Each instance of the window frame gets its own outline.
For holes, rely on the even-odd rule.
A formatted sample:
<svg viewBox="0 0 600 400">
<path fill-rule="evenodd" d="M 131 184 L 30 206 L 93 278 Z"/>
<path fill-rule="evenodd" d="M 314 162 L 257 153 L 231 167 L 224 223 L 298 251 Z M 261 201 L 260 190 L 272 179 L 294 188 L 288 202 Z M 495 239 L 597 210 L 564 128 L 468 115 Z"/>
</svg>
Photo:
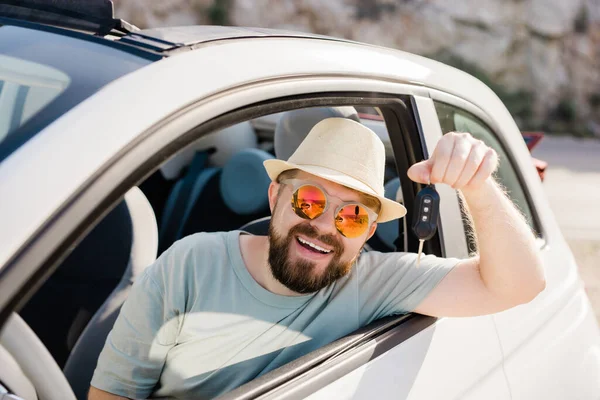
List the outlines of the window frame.
<svg viewBox="0 0 600 400">
<path fill-rule="evenodd" d="M 424 159 L 426 149 L 413 95 L 357 91 L 335 91 L 327 92 L 317 91 L 284 97 L 274 97 L 266 101 L 252 102 L 248 105 L 222 114 L 206 121 L 178 135 L 171 132 L 189 123 L 199 105 L 191 105 L 175 114 L 167 121 L 162 121 L 140 136 L 135 142 L 114 157 L 108 165 L 71 196 L 70 200 L 19 254 L 9 262 L 4 271 L 23 271 L 22 264 L 34 265 L 35 272 L 28 276 L 26 283 L 11 298 L 0 314 L 0 327 L 13 310 L 20 308 L 68 254 L 83 238 L 123 197 L 129 188 L 138 184 L 159 168 L 163 161 L 195 141 L 203 135 L 246 120 L 273 113 L 311 106 L 372 105 L 382 106 L 385 102 L 386 124 L 394 152 L 399 177 L 405 175 L 409 166 Z M 291 376 L 288 369 L 272 371 L 275 376 L 286 378 L 285 383 L 297 379 L 318 379 L 321 387 L 396 346 L 434 323 L 438 319 L 415 314 L 409 314 L 383 319 L 303 357 L 293 364 L 292 368 L 301 368 L 308 376 L 296 370 Z M 403 180 L 401 185 L 408 218 L 413 214 L 414 196 L 420 185 Z M 294 384 L 283 384 L 271 376 L 261 383 L 261 391 L 265 394 L 271 390 L 281 391 L 294 390 Z M 439 233 L 426 243 L 426 250 L 430 253 L 444 256 L 445 250 Z M 315 367 L 328 359 L 336 372 L 328 371 L 326 380 Z M 419 242 L 414 238 L 409 241 L 408 251 L 416 251 Z M 364 353 L 364 349 L 373 347 L 378 351 Z M 311 384 L 313 392 L 319 388 Z M 398 166 L 399 158 L 404 162 Z"/>
</svg>

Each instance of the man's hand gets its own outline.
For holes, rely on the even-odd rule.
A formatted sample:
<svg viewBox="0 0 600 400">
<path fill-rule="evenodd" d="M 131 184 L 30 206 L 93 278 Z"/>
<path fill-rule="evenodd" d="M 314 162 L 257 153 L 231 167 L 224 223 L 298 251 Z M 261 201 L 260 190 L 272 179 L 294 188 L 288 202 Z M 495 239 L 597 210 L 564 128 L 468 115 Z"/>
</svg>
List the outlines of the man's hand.
<svg viewBox="0 0 600 400">
<path fill-rule="evenodd" d="M 456 189 L 467 191 L 479 188 L 492 174 L 498 166 L 498 157 L 495 151 L 480 140 L 475 139 L 468 133 L 460 133 L 452 132 L 443 136 L 438 143 L 430 159 L 415 164 L 408 169 L 408 177 L 412 180 L 419 183 L 444 183 Z"/>
<path fill-rule="evenodd" d="M 531 301 L 545 288 L 545 276 L 539 250 L 533 233 L 520 212 L 492 177 L 498 165 L 498 157 L 495 151 L 467 133 L 448 133 L 440 139 L 430 159 L 413 165 L 408 171 L 409 178 L 419 183 L 445 183 L 461 191 L 474 224 L 479 254 L 475 257 L 460 262 L 442 281 L 414 311 L 431 316 L 465 317 L 495 313 Z"/>
</svg>

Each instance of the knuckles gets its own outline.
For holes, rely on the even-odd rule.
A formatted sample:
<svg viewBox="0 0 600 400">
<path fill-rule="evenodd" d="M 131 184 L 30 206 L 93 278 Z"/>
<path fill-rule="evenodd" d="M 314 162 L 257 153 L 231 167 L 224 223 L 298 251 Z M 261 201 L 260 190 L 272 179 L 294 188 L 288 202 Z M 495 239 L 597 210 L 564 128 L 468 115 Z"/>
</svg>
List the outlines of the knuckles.
<svg viewBox="0 0 600 400">
<path fill-rule="evenodd" d="M 432 168 L 432 173 L 430 177 L 430 183 L 445 183 L 451 185 L 453 188 L 458 189 L 468 183 L 472 174 L 484 163 L 487 165 L 486 170 L 491 164 L 492 172 L 498 167 L 498 154 L 494 149 L 485 144 L 482 140 L 474 138 L 470 133 L 462 132 L 449 132 L 443 136 L 435 150 L 436 162 L 445 164 L 441 166 L 446 170 L 441 172 L 440 168 Z M 453 182 L 445 182 L 446 173 L 453 160 L 453 169 L 460 163 L 463 171 L 458 177 L 454 177 Z"/>
</svg>

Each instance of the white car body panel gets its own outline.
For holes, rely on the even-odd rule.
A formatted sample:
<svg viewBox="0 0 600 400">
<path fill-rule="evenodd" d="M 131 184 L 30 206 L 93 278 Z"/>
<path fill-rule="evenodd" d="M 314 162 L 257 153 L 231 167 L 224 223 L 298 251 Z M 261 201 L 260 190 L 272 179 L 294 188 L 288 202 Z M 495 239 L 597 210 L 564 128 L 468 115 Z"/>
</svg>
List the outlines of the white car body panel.
<svg viewBox="0 0 600 400">
<path fill-rule="evenodd" d="M 332 399 L 401 399 L 418 400 L 441 399 L 476 399 L 503 400 L 510 399 L 510 392 L 502 370 L 502 354 L 498 345 L 497 336 L 490 316 L 472 318 L 445 318 L 385 353 L 308 397 L 309 400 Z"/>
</svg>

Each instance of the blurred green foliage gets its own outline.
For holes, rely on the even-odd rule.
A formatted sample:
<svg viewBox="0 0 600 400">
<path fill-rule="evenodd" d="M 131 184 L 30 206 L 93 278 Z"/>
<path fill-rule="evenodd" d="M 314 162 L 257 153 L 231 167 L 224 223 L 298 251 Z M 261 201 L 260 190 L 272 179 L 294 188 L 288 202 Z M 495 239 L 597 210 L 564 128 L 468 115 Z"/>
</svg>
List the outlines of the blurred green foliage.
<svg viewBox="0 0 600 400">
<path fill-rule="evenodd" d="M 578 112 L 577 103 L 572 96 L 567 96 L 559 101 L 555 107 L 549 112 L 542 128 L 546 131 L 551 133 L 566 134 L 572 135 L 578 137 L 591 137 L 593 134 L 588 125 L 582 119 Z"/>
<path fill-rule="evenodd" d="M 382 15 L 388 13 L 392 13 L 396 11 L 397 6 L 396 2 L 401 3 L 398 0 L 390 2 L 391 1 L 369 0 L 355 0 L 355 10 L 356 12 L 355 17 L 360 20 L 363 19 L 368 19 L 373 21 L 377 21 L 381 19 Z M 404 0 L 405 3 L 408 0 Z"/>
<path fill-rule="evenodd" d="M 557 120 L 566 122 L 567 123 L 572 123 L 576 121 L 577 115 L 577 108 L 575 102 L 572 100 L 567 98 L 559 101 L 559 102 L 553 111 L 552 114 Z"/>
<path fill-rule="evenodd" d="M 207 11 L 209 20 L 212 25 L 230 25 L 229 13 L 231 2 L 230 0 L 214 0 L 213 4 L 209 7 Z"/>
<path fill-rule="evenodd" d="M 592 108 L 595 111 L 600 109 L 600 93 L 593 93 L 589 96 L 588 101 L 589 103 Z"/>
<path fill-rule="evenodd" d="M 426 55 L 426 57 L 436 60 L 461 70 L 477 78 L 493 90 L 503 102 L 521 129 L 524 130 L 534 129 L 532 120 L 533 114 L 533 110 L 532 106 L 534 99 L 532 91 L 522 90 L 510 91 L 502 85 L 497 83 L 484 71 L 476 65 L 465 60 L 461 57 L 445 51 L 429 55 Z"/>
<path fill-rule="evenodd" d="M 574 31 L 579 34 L 585 34 L 588 32 L 590 24 L 589 15 L 588 10 L 586 5 L 583 5 L 581 8 L 574 21 Z"/>
</svg>

